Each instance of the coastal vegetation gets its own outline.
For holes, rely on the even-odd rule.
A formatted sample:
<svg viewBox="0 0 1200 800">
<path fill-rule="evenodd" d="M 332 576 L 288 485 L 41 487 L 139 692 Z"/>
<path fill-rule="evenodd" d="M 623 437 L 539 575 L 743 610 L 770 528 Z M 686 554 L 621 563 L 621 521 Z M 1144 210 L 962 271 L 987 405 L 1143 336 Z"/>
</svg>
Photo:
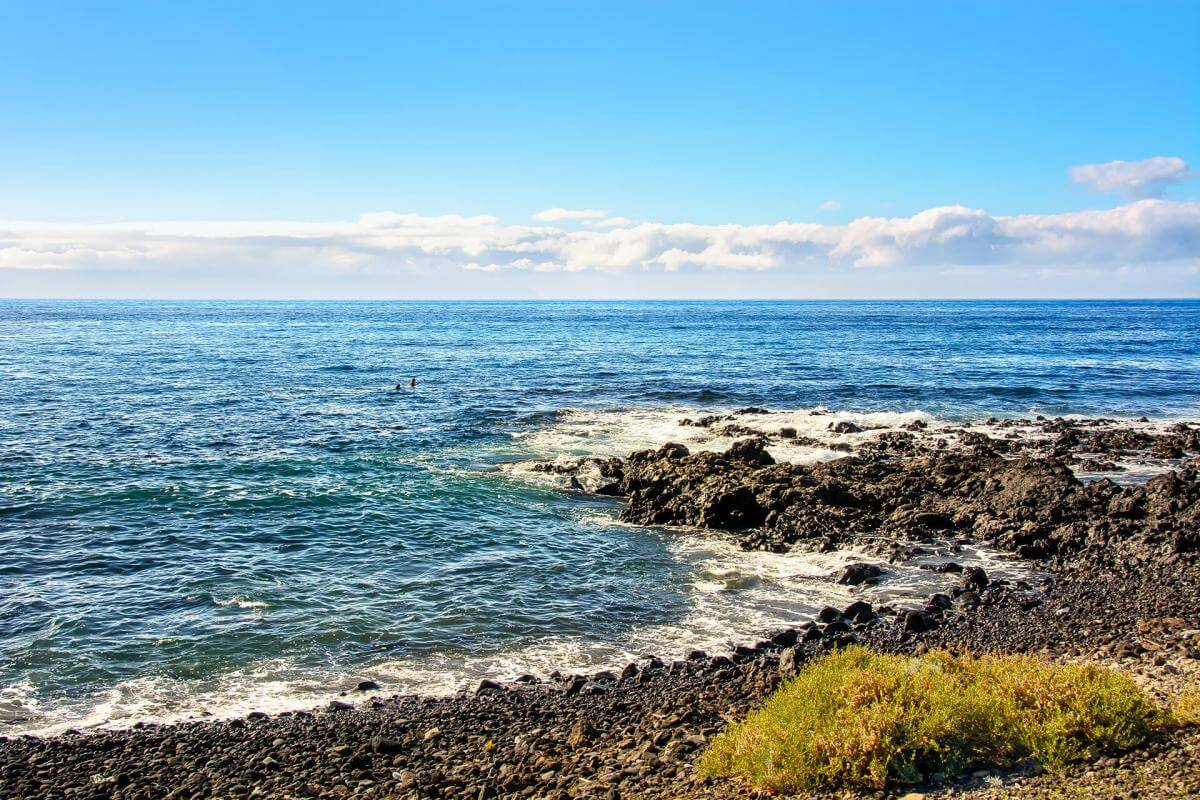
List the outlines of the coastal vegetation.
<svg viewBox="0 0 1200 800">
<path fill-rule="evenodd" d="M 1200 685 L 1196 685 L 1185 691 L 1177 701 L 1173 709 L 1173 716 L 1176 723 L 1183 725 L 1200 725 Z"/>
<path fill-rule="evenodd" d="M 948 777 L 975 766 L 1008 766 L 1031 758 L 1051 772 L 1100 752 L 1118 751 L 1140 745 L 1173 720 L 1128 675 L 1091 665 L 1056 665 L 1028 655 L 955 656 L 940 650 L 918 657 L 881 654 L 854 645 L 818 659 L 785 684 L 756 711 L 715 738 L 702 758 L 701 769 L 708 775 L 743 779 L 756 788 L 776 792 L 879 788 L 918 782 L 939 773 Z M 1193 720 L 1200 707 L 1195 692 L 1178 705 L 1175 713 Z"/>
</svg>

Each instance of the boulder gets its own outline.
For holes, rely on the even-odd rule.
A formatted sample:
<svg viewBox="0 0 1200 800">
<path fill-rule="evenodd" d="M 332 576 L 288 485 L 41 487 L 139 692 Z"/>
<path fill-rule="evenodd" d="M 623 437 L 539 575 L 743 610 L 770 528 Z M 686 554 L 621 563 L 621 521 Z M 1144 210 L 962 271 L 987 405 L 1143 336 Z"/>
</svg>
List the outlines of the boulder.
<svg viewBox="0 0 1200 800">
<path fill-rule="evenodd" d="M 774 459 L 764 448 L 762 440 L 758 438 L 747 438 L 735 441 L 725 453 L 725 457 L 730 460 L 740 461 L 748 464 L 761 465 L 770 465 L 775 463 Z"/>
<path fill-rule="evenodd" d="M 987 587 L 989 583 L 989 579 L 984 569 L 977 566 L 969 566 L 962 569 L 962 581 L 964 586 L 978 590 Z"/>
<path fill-rule="evenodd" d="M 910 610 L 905 612 L 902 618 L 903 622 L 904 630 L 911 633 L 921 633 L 934 629 L 937 624 L 935 618 L 931 615 L 924 611 L 916 610 Z"/>
<path fill-rule="evenodd" d="M 860 563 L 855 563 L 846 566 L 838 576 L 837 583 L 844 585 L 859 585 L 882 576 L 884 571 L 876 564 Z"/>
</svg>

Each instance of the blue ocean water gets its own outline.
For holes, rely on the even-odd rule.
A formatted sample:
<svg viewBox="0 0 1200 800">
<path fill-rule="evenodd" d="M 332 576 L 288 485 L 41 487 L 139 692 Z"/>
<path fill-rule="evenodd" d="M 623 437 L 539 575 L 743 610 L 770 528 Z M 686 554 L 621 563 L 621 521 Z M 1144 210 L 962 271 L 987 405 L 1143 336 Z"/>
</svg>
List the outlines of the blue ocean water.
<svg viewBox="0 0 1200 800">
<path fill-rule="evenodd" d="M 565 453 L 614 452 L 661 443 L 682 414 L 743 406 L 958 418 L 1035 413 L 1168 417 L 1200 416 L 1200 302 L 770 302 L 324 303 L 0 301 L 0 733 L 310 705 L 363 677 L 377 677 L 388 691 L 448 691 L 479 675 L 614 663 L 647 649 L 717 643 L 810 611 L 831 596 L 828 559 L 740 553 L 718 537 L 615 525 L 616 505 L 538 482 L 505 465 Z M 415 375 L 416 390 L 392 388 Z"/>
</svg>

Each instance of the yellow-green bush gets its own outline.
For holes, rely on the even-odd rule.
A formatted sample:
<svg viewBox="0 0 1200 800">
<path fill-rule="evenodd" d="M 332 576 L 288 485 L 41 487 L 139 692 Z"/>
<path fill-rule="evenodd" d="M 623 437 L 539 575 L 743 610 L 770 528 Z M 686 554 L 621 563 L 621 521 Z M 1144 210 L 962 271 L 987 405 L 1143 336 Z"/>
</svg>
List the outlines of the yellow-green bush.
<svg viewBox="0 0 1200 800">
<path fill-rule="evenodd" d="M 1149 738 L 1163 715 L 1128 676 L 1091 666 L 1053 665 L 1029 656 L 955 656 L 939 652 L 916 658 L 876 654 L 863 647 L 850 647 L 821 658 L 784 685 L 760 708 L 713 740 L 700 762 L 705 774 L 743 778 L 757 788 L 775 791 L 802 791 L 845 788 L 870 789 L 916 781 L 934 772 L 952 774 L 972 764 L 1003 765 L 1031 756 L 1053 771 L 1092 752 L 1133 747 Z"/>
<path fill-rule="evenodd" d="M 1183 725 L 1200 725 L 1200 686 L 1195 686 L 1184 692 L 1177 701 L 1173 710 L 1174 721 Z"/>
</svg>

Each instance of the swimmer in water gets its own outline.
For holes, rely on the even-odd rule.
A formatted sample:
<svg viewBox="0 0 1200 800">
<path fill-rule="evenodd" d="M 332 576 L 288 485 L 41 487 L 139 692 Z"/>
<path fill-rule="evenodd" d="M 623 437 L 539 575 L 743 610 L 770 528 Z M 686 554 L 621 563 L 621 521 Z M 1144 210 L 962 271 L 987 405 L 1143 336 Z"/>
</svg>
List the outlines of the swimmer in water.
<svg viewBox="0 0 1200 800">
<path fill-rule="evenodd" d="M 410 388 L 414 388 L 416 387 L 418 382 L 416 378 L 412 377 L 410 380 L 409 385 Z"/>
</svg>

